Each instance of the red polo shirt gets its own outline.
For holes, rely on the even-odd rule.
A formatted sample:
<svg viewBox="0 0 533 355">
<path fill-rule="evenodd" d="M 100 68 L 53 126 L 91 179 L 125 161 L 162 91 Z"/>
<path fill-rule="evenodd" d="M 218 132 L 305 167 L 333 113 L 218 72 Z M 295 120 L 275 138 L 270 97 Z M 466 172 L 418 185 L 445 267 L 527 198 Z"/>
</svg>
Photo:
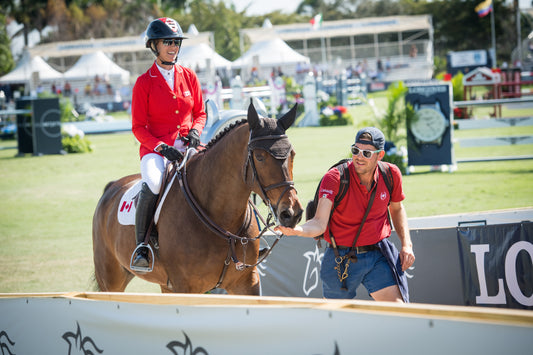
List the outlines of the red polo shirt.
<svg viewBox="0 0 533 355">
<path fill-rule="evenodd" d="M 331 242 L 330 233 L 334 235 L 337 245 L 342 246 L 351 246 L 356 235 L 368 205 L 372 191 L 367 191 L 366 187 L 362 185 L 359 178 L 354 169 L 353 162 L 348 162 L 350 180 L 349 188 L 345 196 L 334 211 L 324 235 L 326 241 Z M 378 168 L 375 169 L 373 188 L 377 188 L 375 199 L 357 242 L 356 246 L 372 245 L 391 235 L 391 227 L 387 217 L 389 198 L 389 192 Z M 327 172 L 322 181 L 319 192 L 319 198 L 325 197 L 333 201 L 339 189 L 340 181 L 340 172 L 334 168 Z M 390 167 L 394 182 L 394 186 L 391 201 L 400 203 L 405 197 L 402 188 L 402 178 L 400 170 L 397 166 L 387 163 Z"/>
</svg>

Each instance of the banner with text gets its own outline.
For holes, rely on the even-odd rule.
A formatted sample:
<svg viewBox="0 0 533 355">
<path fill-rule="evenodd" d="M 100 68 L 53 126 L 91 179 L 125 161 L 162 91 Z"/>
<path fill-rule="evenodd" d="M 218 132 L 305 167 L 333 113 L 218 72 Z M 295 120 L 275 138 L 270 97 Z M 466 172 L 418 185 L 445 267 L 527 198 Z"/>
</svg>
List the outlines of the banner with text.
<svg viewBox="0 0 533 355">
<path fill-rule="evenodd" d="M 521 222 L 523 223 L 456 228 L 460 254 L 465 305 L 533 309 L 533 222 Z"/>
</svg>

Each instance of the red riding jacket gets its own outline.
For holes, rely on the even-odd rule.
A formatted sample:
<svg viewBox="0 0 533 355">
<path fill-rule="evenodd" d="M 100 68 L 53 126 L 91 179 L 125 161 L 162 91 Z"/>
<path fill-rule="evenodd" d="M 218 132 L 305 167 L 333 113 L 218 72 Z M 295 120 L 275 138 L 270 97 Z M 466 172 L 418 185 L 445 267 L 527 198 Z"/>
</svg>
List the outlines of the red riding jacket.
<svg viewBox="0 0 533 355">
<path fill-rule="evenodd" d="M 151 68 L 145 73 L 138 77 L 132 93 L 132 132 L 140 143 L 140 158 L 149 153 L 154 153 L 154 148 L 163 143 L 172 146 L 177 137 L 185 137 L 193 127 L 201 134 L 206 122 L 206 116 L 200 83 L 195 73 L 191 69 L 175 64 L 174 90 L 169 86 L 154 62 Z"/>
</svg>

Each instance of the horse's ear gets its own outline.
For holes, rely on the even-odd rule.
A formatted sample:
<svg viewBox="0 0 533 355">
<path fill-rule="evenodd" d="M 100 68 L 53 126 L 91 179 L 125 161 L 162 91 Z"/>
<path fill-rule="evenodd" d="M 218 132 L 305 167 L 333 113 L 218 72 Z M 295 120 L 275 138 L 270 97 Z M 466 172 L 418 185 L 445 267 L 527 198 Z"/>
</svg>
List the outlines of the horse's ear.
<svg viewBox="0 0 533 355">
<path fill-rule="evenodd" d="M 260 120 L 253 103 L 252 99 L 251 98 L 250 103 L 250 104 L 248 108 L 248 113 L 247 118 L 249 125 L 250 130 L 252 130 L 256 128 L 259 128 L 260 124 Z"/>
<path fill-rule="evenodd" d="M 282 127 L 284 131 L 285 131 L 295 122 L 297 109 L 298 104 L 296 103 L 285 115 L 278 120 L 278 125 Z"/>
</svg>

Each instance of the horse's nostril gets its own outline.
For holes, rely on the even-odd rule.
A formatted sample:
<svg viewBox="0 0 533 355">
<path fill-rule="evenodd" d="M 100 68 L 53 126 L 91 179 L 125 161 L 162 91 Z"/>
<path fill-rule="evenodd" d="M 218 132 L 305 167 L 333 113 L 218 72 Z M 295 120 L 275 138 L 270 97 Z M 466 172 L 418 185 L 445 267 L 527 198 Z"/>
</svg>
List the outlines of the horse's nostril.
<svg viewBox="0 0 533 355">
<path fill-rule="evenodd" d="M 280 219 L 284 221 L 287 221 L 291 219 L 292 218 L 292 214 L 287 210 L 285 210 L 280 213 Z"/>
<path fill-rule="evenodd" d="M 284 226 L 290 227 L 294 227 L 297 223 L 298 224 L 301 219 L 302 215 L 302 210 L 298 211 L 295 215 L 291 209 L 287 209 L 282 211 L 279 216 L 280 223 Z"/>
<path fill-rule="evenodd" d="M 295 222 L 296 220 L 295 224 L 298 224 L 301 220 L 303 213 L 302 209 L 301 211 L 300 209 L 299 212 L 294 216 L 295 218 Z"/>
</svg>

